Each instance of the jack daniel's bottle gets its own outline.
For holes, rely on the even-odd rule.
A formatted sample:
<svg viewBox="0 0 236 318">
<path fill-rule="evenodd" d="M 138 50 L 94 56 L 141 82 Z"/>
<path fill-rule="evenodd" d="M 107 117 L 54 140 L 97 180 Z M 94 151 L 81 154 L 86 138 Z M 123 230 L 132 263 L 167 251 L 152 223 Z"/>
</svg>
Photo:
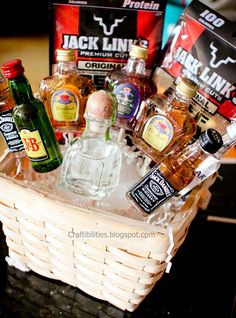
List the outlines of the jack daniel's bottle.
<svg viewBox="0 0 236 318">
<path fill-rule="evenodd" d="M 223 143 L 221 135 L 215 129 L 209 129 L 201 134 L 198 140 L 181 151 L 169 154 L 157 165 L 152 168 L 149 173 L 142 178 L 132 189 L 127 192 L 128 200 L 139 210 L 146 215 L 148 215 L 152 213 L 173 196 L 188 185 L 194 178 L 196 173 L 196 167 L 206 158 L 211 154 L 215 153 L 222 147 Z"/>
<path fill-rule="evenodd" d="M 38 172 L 48 172 L 59 167 L 62 162 L 62 155 L 52 127 L 43 104 L 40 100 L 36 99 L 33 95 L 30 84 L 24 74 L 24 68 L 20 59 L 17 59 L 6 62 L 2 66 L 5 77 L 9 79 L 9 87 L 12 95 L 15 101 L 15 105 L 13 111 L 13 117 L 15 122 L 25 149 L 27 154 L 30 159 L 33 169 Z"/>
<path fill-rule="evenodd" d="M 10 153 L 11 152 L 16 153 L 21 151 L 24 150 L 24 146 L 21 140 L 15 124 L 12 116 L 12 112 L 15 105 L 14 99 L 11 95 L 6 79 L 3 77 L 1 73 L 0 74 L 0 134 L 3 138 Z"/>
<path fill-rule="evenodd" d="M 5 151 L 2 158 L 4 158 L 0 165 L 1 172 L 15 179 L 21 180 L 23 179 L 30 180 L 34 177 L 30 162 L 25 150 L 13 118 L 12 112 L 15 105 L 15 102 L 10 92 L 7 81 L 0 72 L 0 157 L 4 149 Z M 7 160 L 8 164 L 5 164 Z"/>
</svg>

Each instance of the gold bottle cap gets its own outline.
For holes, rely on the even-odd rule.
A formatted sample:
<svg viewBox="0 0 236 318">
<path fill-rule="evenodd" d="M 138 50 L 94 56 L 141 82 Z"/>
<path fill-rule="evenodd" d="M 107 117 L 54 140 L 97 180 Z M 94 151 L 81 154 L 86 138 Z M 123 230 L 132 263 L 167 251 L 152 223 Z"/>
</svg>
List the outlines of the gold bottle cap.
<svg viewBox="0 0 236 318">
<path fill-rule="evenodd" d="M 177 92 L 178 92 L 188 98 L 193 98 L 195 96 L 198 89 L 198 85 L 193 81 L 192 80 L 185 77 L 181 77 L 183 78 L 180 78 L 178 83 L 177 84 L 176 88 Z"/>
<path fill-rule="evenodd" d="M 8 84 L 7 81 L 1 73 L 0 74 L 0 91 L 3 91 L 8 88 Z"/>
<path fill-rule="evenodd" d="M 73 50 L 67 49 L 69 50 L 65 49 L 57 49 L 56 51 L 56 55 L 57 61 L 65 62 L 68 61 L 75 61 L 75 51 Z"/>
<path fill-rule="evenodd" d="M 148 48 L 146 48 L 136 45 L 132 45 L 129 54 L 132 57 L 140 58 L 146 60 L 148 56 Z"/>
</svg>

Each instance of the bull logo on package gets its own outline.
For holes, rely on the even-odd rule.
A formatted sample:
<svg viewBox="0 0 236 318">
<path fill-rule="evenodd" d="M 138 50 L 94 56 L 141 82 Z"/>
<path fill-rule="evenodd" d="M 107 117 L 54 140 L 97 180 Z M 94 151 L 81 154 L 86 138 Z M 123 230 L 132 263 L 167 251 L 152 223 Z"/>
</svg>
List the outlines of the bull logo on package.
<svg viewBox="0 0 236 318">
<path fill-rule="evenodd" d="M 236 115 L 236 88 L 235 84 L 236 42 L 232 35 L 232 31 L 234 24 L 221 16 L 198 1 L 193 1 L 183 12 L 173 33 L 172 41 L 170 41 L 166 48 L 161 68 L 170 75 L 174 80 L 181 75 L 187 76 L 198 84 L 199 90 L 194 99 L 191 110 L 195 114 L 202 112 L 201 122 L 197 123 L 204 129 L 208 129 L 207 125 L 220 126 L 228 125 L 225 123 Z"/>
<path fill-rule="evenodd" d="M 212 55 L 212 59 L 210 61 L 210 63 L 209 63 L 212 68 L 218 68 L 221 64 L 236 63 L 236 58 L 235 60 L 228 56 L 226 59 L 223 59 L 216 62 L 217 58 L 218 47 L 217 49 L 214 45 L 214 43 L 213 41 L 210 45 L 210 48 L 213 50 L 209 53 Z"/>
<path fill-rule="evenodd" d="M 108 36 L 112 35 L 114 31 L 114 28 L 118 26 L 118 25 L 120 25 L 118 24 L 123 22 L 125 18 L 127 18 L 125 15 L 124 17 L 120 19 L 116 19 L 114 20 L 114 24 L 111 25 L 109 31 L 107 26 L 108 25 L 104 24 L 103 19 L 102 17 L 96 17 L 95 13 L 93 17 L 95 21 L 98 21 L 100 26 L 102 26 L 104 34 Z"/>
<path fill-rule="evenodd" d="M 149 50 L 149 56 L 147 62 L 147 69 L 150 69 L 156 62 L 157 55 L 161 47 L 163 20 L 166 2 L 153 1 L 145 3 L 142 1 L 97 1 L 93 0 L 84 2 L 80 1 L 70 6 L 70 1 L 53 1 L 52 12 L 54 29 L 50 44 L 52 54 L 51 59 L 56 63 L 54 53 L 56 48 L 73 49 L 77 50 L 77 64 L 81 75 L 90 76 L 95 84 L 97 88 L 103 88 L 105 75 L 111 70 L 119 70 L 124 67 L 128 58 L 131 45 L 137 43 L 148 46 Z M 68 15 L 70 18 L 70 23 L 68 23 Z"/>
</svg>

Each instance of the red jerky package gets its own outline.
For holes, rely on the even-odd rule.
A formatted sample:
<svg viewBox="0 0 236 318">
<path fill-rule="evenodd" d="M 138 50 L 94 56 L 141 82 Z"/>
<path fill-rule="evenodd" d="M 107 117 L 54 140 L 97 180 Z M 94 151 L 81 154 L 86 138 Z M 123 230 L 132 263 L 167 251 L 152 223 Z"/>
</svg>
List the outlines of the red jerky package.
<svg viewBox="0 0 236 318">
<path fill-rule="evenodd" d="M 147 45 L 149 49 L 149 56 L 147 62 L 147 68 L 151 69 L 156 63 L 159 52 L 160 54 L 162 35 L 164 14 L 167 0 L 153 1 L 148 2 L 144 1 L 116 0 L 112 1 L 100 0 L 76 1 L 78 0 L 51 0 L 51 26 L 50 53 L 50 67 L 53 74 L 53 66 L 56 62 L 55 55 L 56 48 L 75 49 L 77 53 L 77 64 L 81 75 L 85 75 L 91 77 L 97 88 L 103 88 L 105 75 L 112 69 L 121 69 L 127 61 L 128 57 L 128 53 L 132 44 L 137 42 L 141 45 Z"/>
<path fill-rule="evenodd" d="M 172 85 L 180 75 L 184 75 L 195 81 L 199 86 L 199 90 L 190 109 L 197 121 L 199 133 L 209 127 L 214 128 L 223 133 L 231 118 L 236 117 L 236 25 L 222 16 L 198 1 L 193 1 L 183 12 L 165 48 L 162 60 L 159 67 L 155 71 L 154 78 L 160 93 L 164 93 L 168 91 Z"/>
</svg>

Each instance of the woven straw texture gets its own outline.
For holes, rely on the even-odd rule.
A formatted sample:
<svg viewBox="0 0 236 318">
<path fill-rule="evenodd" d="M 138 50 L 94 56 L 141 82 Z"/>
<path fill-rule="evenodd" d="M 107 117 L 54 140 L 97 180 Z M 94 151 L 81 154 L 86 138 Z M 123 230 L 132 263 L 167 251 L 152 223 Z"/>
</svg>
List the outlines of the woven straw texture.
<svg viewBox="0 0 236 318">
<path fill-rule="evenodd" d="M 122 310 L 134 311 L 137 307 L 150 292 L 156 283 L 162 276 L 166 269 L 168 263 L 184 240 L 191 222 L 195 216 L 199 205 L 206 205 L 206 198 L 209 197 L 208 184 L 193 191 L 181 209 L 175 216 L 171 223 L 172 242 L 169 229 L 120 216 L 78 207 L 65 203 L 23 186 L 0 174 L 0 189 L 5 189 L 0 192 L 0 220 L 3 224 L 3 229 L 6 236 L 6 241 L 9 248 L 9 256 L 28 269 L 46 277 L 59 280 L 79 288 L 90 295 L 109 302 Z M 122 237 L 114 234 L 123 233 Z"/>
</svg>

